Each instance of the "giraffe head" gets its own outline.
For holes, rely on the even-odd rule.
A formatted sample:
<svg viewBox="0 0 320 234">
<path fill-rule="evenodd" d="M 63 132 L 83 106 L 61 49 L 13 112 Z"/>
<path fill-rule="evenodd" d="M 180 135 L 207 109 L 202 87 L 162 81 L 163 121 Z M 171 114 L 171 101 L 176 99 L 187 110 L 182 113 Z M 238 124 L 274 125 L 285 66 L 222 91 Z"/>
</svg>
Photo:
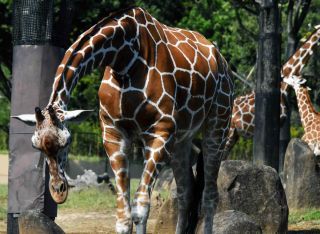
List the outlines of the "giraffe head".
<svg viewBox="0 0 320 234">
<path fill-rule="evenodd" d="M 26 114 L 12 117 L 22 121 L 30 125 L 36 125 L 35 131 L 32 137 L 32 146 L 37 149 L 45 153 L 50 175 L 49 188 L 51 195 L 55 202 L 59 204 L 63 203 L 67 199 L 68 193 L 68 184 L 64 172 L 65 163 L 67 159 L 68 147 L 71 141 L 71 136 L 64 123 L 67 121 L 80 121 L 86 117 L 90 111 L 63 111 L 50 105 L 42 111 L 37 106 L 35 109 L 35 114 Z"/>
<path fill-rule="evenodd" d="M 291 75 L 293 76 L 285 77 L 283 78 L 283 82 L 284 82 L 294 88 L 294 90 L 296 90 L 300 88 L 300 86 L 304 85 L 306 83 L 306 79 L 304 79 L 300 76 L 299 76 Z"/>
</svg>

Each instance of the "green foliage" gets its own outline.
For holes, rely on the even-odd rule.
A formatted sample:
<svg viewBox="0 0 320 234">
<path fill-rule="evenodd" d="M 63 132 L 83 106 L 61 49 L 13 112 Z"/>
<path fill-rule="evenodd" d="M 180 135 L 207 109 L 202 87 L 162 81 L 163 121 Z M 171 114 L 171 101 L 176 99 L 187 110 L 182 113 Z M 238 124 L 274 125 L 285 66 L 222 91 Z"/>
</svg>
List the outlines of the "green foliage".
<svg viewBox="0 0 320 234">
<path fill-rule="evenodd" d="M 238 141 L 235 145 L 231 151 L 229 156 L 228 159 L 237 160 L 241 160 L 252 161 L 253 153 L 253 140 L 251 139 L 246 139 L 242 137 L 240 137 Z"/>
</svg>

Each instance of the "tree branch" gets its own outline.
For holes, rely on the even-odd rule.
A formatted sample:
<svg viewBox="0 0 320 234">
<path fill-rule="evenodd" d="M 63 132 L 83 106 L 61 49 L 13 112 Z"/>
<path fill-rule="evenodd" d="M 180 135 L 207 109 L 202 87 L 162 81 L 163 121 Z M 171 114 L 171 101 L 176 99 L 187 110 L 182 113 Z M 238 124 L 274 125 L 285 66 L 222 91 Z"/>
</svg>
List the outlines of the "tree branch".
<svg viewBox="0 0 320 234">
<path fill-rule="evenodd" d="M 303 22 L 306 17 L 309 10 L 310 4 L 311 4 L 311 0 L 306 0 L 304 1 L 300 0 L 299 3 L 295 17 L 294 22 L 293 28 L 295 33 L 298 33 L 301 27 Z"/>
</svg>

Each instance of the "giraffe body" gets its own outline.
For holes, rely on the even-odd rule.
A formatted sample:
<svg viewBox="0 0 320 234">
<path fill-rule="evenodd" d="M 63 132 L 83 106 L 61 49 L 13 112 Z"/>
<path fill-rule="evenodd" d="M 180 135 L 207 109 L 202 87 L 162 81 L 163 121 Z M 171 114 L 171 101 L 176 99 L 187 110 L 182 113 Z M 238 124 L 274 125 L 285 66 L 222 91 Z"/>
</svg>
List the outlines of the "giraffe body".
<svg viewBox="0 0 320 234">
<path fill-rule="evenodd" d="M 225 152 L 224 157 L 226 159 L 229 153 L 237 141 L 240 135 L 246 138 L 252 138 L 254 133 L 255 123 L 254 125 L 255 109 L 255 92 L 250 92 L 252 93 L 246 95 L 235 98 L 232 112 L 232 116 L 230 128 L 227 141 L 225 148 Z M 313 52 L 313 48 L 319 43 L 320 35 L 320 28 L 318 25 L 313 33 L 309 37 L 283 65 L 281 69 L 281 75 L 282 79 L 287 78 L 294 75 L 297 76 L 301 75 L 302 70 L 308 61 Z M 280 105 L 280 124 L 283 124 L 287 116 L 287 90 L 288 86 L 285 82 L 281 82 L 280 89 L 281 94 Z"/>
<path fill-rule="evenodd" d="M 308 87 L 304 86 L 305 80 L 300 77 L 293 76 L 283 80 L 287 83 L 294 88 L 297 100 L 298 108 L 301 121 L 304 131 L 304 133 L 301 139 L 307 143 L 310 148 L 316 156 L 320 156 L 320 114 L 315 109 L 312 103 L 308 91 Z"/>
<path fill-rule="evenodd" d="M 160 23 L 147 12 L 140 8 L 131 8 L 107 17 L 81 35 L 77 41 L 68 49 L 57 71 L 52 93 L 47 109 L 41 112 L 47 118 L 46 112 L 53 108 L 59 123 L 63 122 L 71 92 L 80 77 L 88 73 L 96 66 L 106 67 L 99 91 L 100 107 L 99 115 L 105 149 L 116 178 L 117 194 L 117 218 L 116 229 L 117 233 L 131 233 L 132 221 L 136 224 L 138 233 L 145 233 L 150 204 L 150 195 L 157 176 L 165 162 L 170 162 L 176 179 L 179 205 L 179 211 L 176 233 L 186 233 L 188 226 L 188 217 L 193 196 L 192 191 L 194 181 L 189 154 L 192 143 L 192 139 L 199 130 L 203 131 L 203 145 L 205 184 L 202 201 L 202 214 L 205 220 L 204 233 L 212 233 L 212 220 L 218 200 L 216 180 L 230 122 L 233 99 L 233 83 L 228 65 L 216 47 L 197 32 L 169 27 Z M 129 164 L 127 156 L 134 141 L 140 141 L 144 147 L 145 166 L 141 178 L 140 184 L 130 207 L 129 186 Z M 43 150 L 49 142 L 43 141 L 44 136 L 38 134 L 40 129 L 53 127 L 57 125 L 44 126 L 37 121 L 36 135 L 39 142 L 38 149 Z"/>
</svg>

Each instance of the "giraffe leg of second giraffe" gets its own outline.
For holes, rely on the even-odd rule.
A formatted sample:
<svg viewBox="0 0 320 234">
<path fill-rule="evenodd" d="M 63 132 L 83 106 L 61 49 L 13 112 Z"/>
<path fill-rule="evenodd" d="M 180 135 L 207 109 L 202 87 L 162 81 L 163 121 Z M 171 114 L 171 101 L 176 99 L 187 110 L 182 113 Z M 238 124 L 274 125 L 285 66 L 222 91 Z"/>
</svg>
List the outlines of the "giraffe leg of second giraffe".
<svg viewBox="0 0 320 234">
<path fill-rule="evenodd" d="M 177 186 L 178 206 L 178 219 L 176 227 L 176 234 L 187 233 L 189 222 L 189 217 L 191 205 L 193 198 L 194 177 L 192 171 L 191 159 L 190 156 L 192 144 L 192 140 L 188 139 L 176 144 L 174 154 L 172 158 L 171 165 L 173 171 Z"/>
</svg>

